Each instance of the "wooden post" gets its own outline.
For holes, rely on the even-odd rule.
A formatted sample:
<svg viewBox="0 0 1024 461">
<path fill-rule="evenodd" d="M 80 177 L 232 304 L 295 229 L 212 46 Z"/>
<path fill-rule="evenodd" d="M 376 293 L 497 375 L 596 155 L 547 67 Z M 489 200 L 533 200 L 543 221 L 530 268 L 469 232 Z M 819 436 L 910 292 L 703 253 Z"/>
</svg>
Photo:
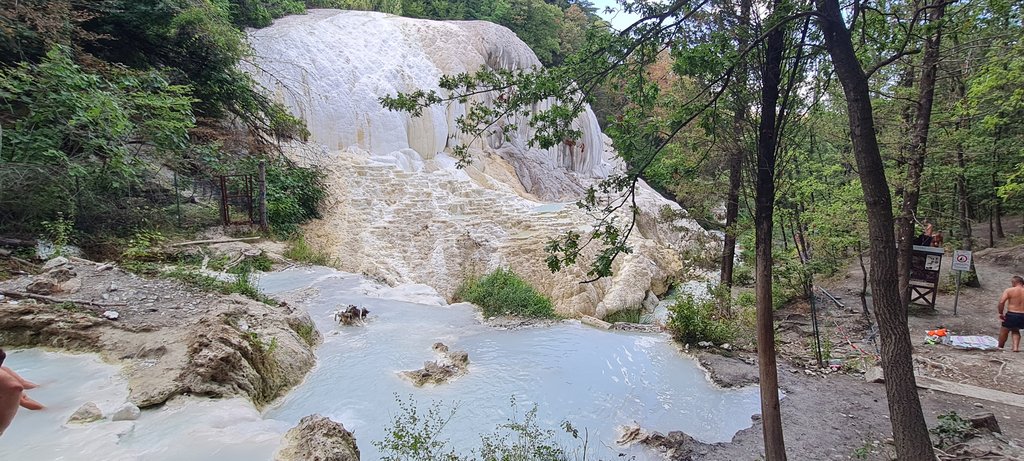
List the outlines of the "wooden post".
<svg viewBox="0 0 1024 461">
<path fill-rule="evenodd" d="M 259 224 L 261 232 L 267 232 L 269 229 L 269 225 L 267 205 L 266 169 L 265 160 L 260 160 L 258 166 L 258 189 L 259 219 Z"/>
<path fill-rule="evenodd" d="M 178 179 L 178 175 L 176 171 L 174 171 L 174 176 L 175 200 L 175 204 L 177 219 L 177 225 L 180 229 L 182 226 L 182 218 L 180 204 L 180 193 Z"/>
<path fill-rule="evenodd" d="M 221 206 L 221 219 L 224 226 L 230 225 L 228 212 L 229 213 L 227 201 L 228 199 L 227 191 L 226 180 L 225 176 L 221 175 L 219 178 L 219 184 L 221 192 L 220 198 Z"/>
</svg>

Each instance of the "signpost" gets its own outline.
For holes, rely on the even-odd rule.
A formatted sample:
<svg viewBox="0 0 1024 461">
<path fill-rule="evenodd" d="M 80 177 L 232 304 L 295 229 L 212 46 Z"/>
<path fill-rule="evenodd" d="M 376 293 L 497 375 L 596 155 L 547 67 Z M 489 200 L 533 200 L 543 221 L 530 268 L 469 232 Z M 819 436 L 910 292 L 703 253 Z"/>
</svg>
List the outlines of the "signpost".
<svg viewBox="0 0 1024 461">
<path fill-rule="evenodd" d="M 935 309 L 935 299 L 939 283 L 939 277 L 944 250 L 940 248 L 914 245 L 911 261 L 910 276 L 910 282 L 907 287 L 909 303 L 922 305 Z"/>
<path fill-rule="evenodd" d="M 961 276 L 963 271 L 969 271 L 971 266 L 972 252 L 967 250 L 955 250 L 951 265 L 952 270 L 957 271 L 956 282 L 956 290 L 953 313 L 955 317 L 957 315 L 957 311 L 959 296 L 961 281 Z"/>
</svg>

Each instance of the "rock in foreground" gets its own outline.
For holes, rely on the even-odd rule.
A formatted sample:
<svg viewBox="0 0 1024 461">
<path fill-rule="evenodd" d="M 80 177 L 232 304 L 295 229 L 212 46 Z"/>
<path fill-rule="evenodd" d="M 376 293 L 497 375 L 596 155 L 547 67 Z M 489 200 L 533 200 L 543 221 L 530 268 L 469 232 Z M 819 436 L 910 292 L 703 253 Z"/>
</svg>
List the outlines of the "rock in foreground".
<svg viewBox="0 0 1024 461">
<path fill-rule="evenodd" d="M 358 461 L 360 456 L 355 437 L 341 424 L 319 414 L 315 414 L 304 417 L 297 426 L 288 431 L 285 435 L 283 444 L 275 456 L 275 461 Z"/>
<path fill-rule="evenodd" d="M 85 424 L 103 419 L 103 415 L 102 412 L 94 402 L 87 402 L 72 414 L 67 421 L 69 423 Z"/>
</svg>

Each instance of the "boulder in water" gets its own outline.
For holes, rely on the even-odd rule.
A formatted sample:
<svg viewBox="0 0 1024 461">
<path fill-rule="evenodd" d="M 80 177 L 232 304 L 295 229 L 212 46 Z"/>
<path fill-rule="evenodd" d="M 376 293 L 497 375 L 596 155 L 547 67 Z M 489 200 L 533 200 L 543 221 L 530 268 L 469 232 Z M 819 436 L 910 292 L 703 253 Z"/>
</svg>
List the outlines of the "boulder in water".
<svg viewBox="0 0 1024 461">
<path fill-rule="evenodd" d="M 103 419 L 102 411 L 99 408 L 94 402 L 87 402 L 72 414 L 67 421 L 69 423 L 85 424 Z"/>
<path fill-rule="evenodd" d="M 133 421 L 138 419 L 141 415 L 141 410 L 135 405 L 129 402 L 124 404 L 111 415 L 111 421 Z"/>
<path fill-rule="evenodd" d="M 424 362 L 424 367 L 418 370 L 405 371 L 401 374 L 410 379 L 418 387 L 428 384 L 442 384 L 456 377 L 466 373 L 468 369 L 469 360 L 467 351 L 458 350 L 449 352 L 449 346 L 439 342 L 433 345 L 432 349 L 437 352 L 441 353 L 443 357 L 440 360 Z"/>
<path fill-rule="evenodd" d="M 283 445 L 275 455 L 275 461 L 359 461 L 360 455 L 354 435 L 345 429 L 343 425 L 319 414 L 304 416 L 297 426 L 285 433 Z"/>
</svg>

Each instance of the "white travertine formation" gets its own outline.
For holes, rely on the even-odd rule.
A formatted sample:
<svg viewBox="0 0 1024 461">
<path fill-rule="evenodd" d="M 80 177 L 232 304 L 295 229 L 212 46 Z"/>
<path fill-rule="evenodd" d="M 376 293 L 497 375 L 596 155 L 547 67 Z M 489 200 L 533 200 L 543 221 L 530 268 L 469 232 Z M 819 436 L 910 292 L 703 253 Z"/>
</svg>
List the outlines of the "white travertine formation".
<svg viewBox="0 0 1024 461">
<path fill-rule="evenodd" d="M 523 115 L 512 121 L 518 129 L 476 141 L 457 132 L 455 121 L 467 108 L 458 102 L 429 108 L 419 118 L 381 108 L 379 98 L 399 92 L 435 89 L 442 75 L 476 71 L 482 66 L 505 69 L 527 69 L 541 65 L 531 50 L 507 28 L 481 21 L 443 22 L 413 19 L 369 12 L 313 10 L 309 14 L 282 18 L 270 27 L 249 32 L 254 55 L 246 69 L 307 124 L 311 132 L 311 143 L 289 146 L 289 155 L 327 171 L 330 193 L 324 219 L 306 227 L 307 237 L 336 255 L 342 270 L 366 274 L 392 283 L 423 283 L 449 298 L 464 278 L 507 265 L 554 299 L 559 312 L 597 314 L 640 305 L 650 291 L 660 294 L 684 268 L 681 253 L 689 242 L 688 233 L 705 233 L 682 210 L 642 183 L 638 189 L 639 221 L 631 242 L 634 252 L 617 260 L 615 277 L 589 284 L 576 283 L 588 277 L 578 268 L 551 275 L 544 262 L 546 242 L 572 228 L 585 233 L 595 219 L 564 203 L 577 200 L 586 188 L 622 167 L 589 108 L 574 124 L 583 134 L 581 139 L 545 150 L 527 146 L 533 133 Z M 468 143 L 472 164 L 459 170 L 449 152 L 458 143 Z M 482 94 L 472 101 L 485 103 L 498 95 Z"/>
</svg>

